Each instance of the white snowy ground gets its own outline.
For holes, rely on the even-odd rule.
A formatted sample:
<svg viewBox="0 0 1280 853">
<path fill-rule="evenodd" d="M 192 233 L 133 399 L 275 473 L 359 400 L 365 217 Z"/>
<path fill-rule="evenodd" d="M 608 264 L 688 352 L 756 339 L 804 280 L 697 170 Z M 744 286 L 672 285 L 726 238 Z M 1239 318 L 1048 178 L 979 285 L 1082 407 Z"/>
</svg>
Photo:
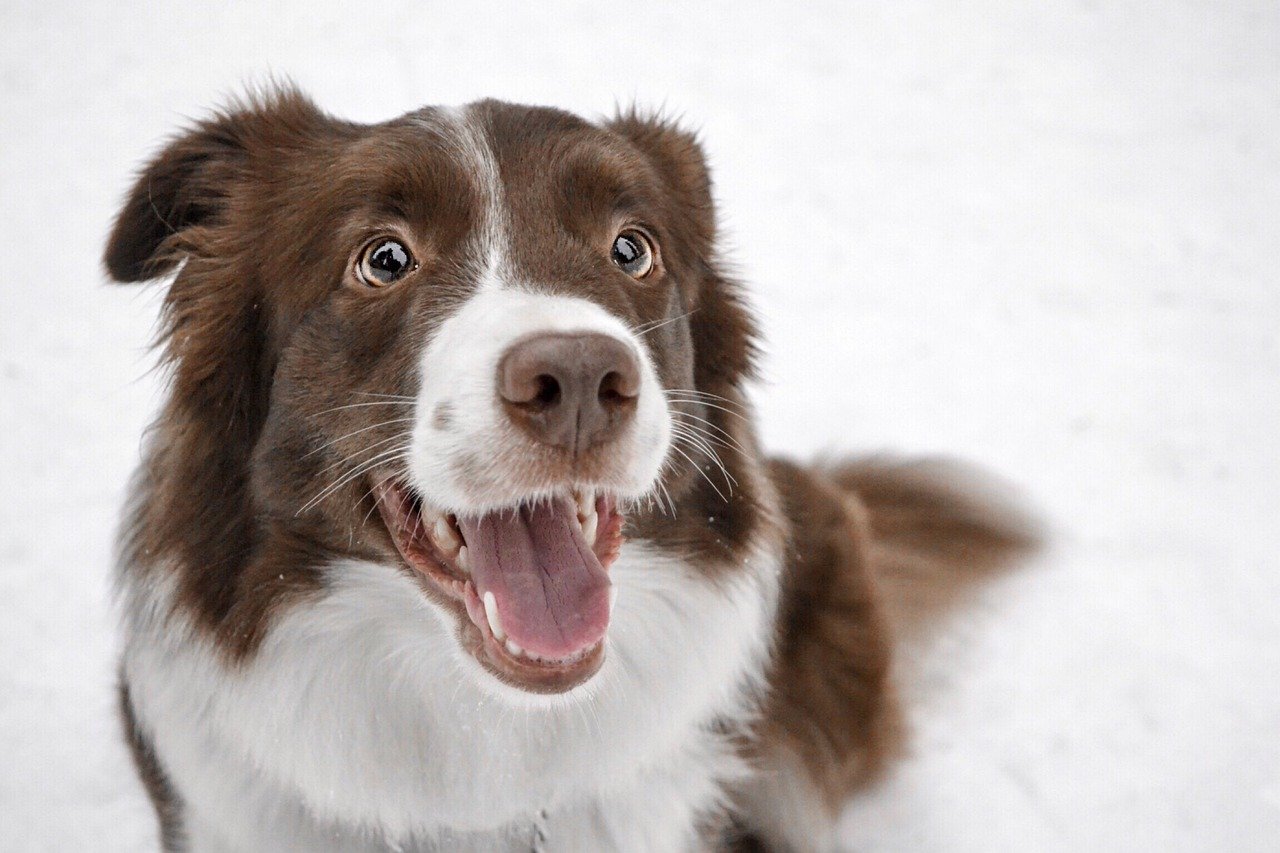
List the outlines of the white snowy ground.
<svg viewBox="0 0 1280 853">
<path fill-rule="evenodd" d="M 794 455 L 830 449 L 957 453 L 1020 481 L 1057 530 L 1054 552 L 1002 584 L 954 625 L 918 668 L 915 754 L 889 782 L 850 809 L 844 837 L 852 850 L 1280 850 L 1280 451 L 1280 8 L 1274 4 L 1131 2 L 744 5 L 418 4 L 262 3 L 252 12 L 227 3 L 3 3 L 0 20 L 0 471 L 0 850 L 143 850 L 155 847 L 151 815 L 118 740 L 111 693 L 115 641 L 107 587 L 113 522 L 158 390 L 146 350 L 157 292 L 105 286 L 97 264 L 104 231 L 135 166 L 176 125 L 244 82 L 287 73 L 336 114 L 374 121 L 428 102 L 457 102 L 489 95 L 600 114 L 632 99 L 678 111 L 703 130 L 735 259 L 753 289 L 768 337 L 766 380 L 755 394 L 768 443 Z"/>
</svg>

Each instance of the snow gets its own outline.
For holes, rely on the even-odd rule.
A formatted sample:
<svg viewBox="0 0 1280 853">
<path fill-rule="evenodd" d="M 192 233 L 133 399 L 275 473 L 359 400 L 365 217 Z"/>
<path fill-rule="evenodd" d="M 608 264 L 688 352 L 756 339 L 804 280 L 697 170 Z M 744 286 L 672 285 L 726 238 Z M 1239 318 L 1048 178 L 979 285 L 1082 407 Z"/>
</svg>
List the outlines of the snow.
<svg viewBox="0 0 1280 853">
<path fill-rule="evenodd" d="M 956 453 L 1020 482 L 1056 530 L 1052 552 L 993 588 L 912 667 L 916 748 L 892 778 L 849 809 L 843 832 L 851 849 L 948 851 L 1274 849 L 1280 836 L 1280 458 L 1274 437 L 1280 417 L 1280 8 L 1271 2 L 1195 4 L 1126 0 L 1111 3 L 729 4 L 378 4 L 376 12 L 332 2 L 235 4 L 6 3 L 0 11 L 0 258 L 0 441 L 6 485 L 0 499 L 0 847 L 15 850 L 153 850 L 153 820 L 117 735 L 112 692 L 115 641 L 108 580 L 113 526 L 158 390 L 148 351 L 157 291 L 106 286 L 97 263 L 106 227 L 135 167 L 173 128 L 245 82 L 288 74 L 336 114 L 371 121 L 423 104 L 495 96 L 601 114 L 628 102 L 664 106 L 701 128 L 715 171 L 731 255 L 753 290 L 768 339 L 765 379 L 755 394 L 770 446 L 798 456 L 825 449 Z"/>
</svg>

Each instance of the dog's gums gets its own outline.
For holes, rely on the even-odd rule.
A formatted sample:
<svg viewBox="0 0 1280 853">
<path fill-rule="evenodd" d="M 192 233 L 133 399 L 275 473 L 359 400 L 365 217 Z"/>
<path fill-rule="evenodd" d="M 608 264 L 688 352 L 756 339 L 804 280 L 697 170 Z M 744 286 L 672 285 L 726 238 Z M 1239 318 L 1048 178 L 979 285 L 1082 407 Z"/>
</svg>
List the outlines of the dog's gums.
<svg viewBox="0 0 1280 853">
<path fill-rule="evenodd" d="M 401 558 L 425 582 L 427 593 L 459 616 L 460 643 L 498 678 L 530 692 L 563 692 L 583 683 L 598 671 L 604 659 L 604 640 L 616 595 L 606 573 L 621 549 L 623 518 L 614 499 L 585 488 L 469 518 L 427 508 L 414 490 L 402 481 L 385 477 L 372 489 L 384 522 Z"/>
</svg>

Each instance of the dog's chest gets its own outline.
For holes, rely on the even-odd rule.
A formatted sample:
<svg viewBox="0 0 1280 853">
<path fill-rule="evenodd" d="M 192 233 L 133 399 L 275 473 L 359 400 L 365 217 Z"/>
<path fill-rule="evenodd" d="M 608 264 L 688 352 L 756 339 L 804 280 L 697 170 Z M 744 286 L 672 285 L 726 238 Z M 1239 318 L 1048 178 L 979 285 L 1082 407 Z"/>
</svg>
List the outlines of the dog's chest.
<svg viewBox="0 0 1280 853">
<path fill-rule="evenodd" d="M 211 652 L 169 622 L 158 628 L 139 599 L 164 592 L 134 590 L 126 668 L 143 719 L 185 800 L 217 824 L 261 825 L 293 812 L 326 828 L 320 837 L 335 838 L 358 826 L 357 837 L 405 841 L 435 837 L 446 827 L 456 840 L 501 837 L 516 850 L 546 837 L 550 850 L 604 836 L 658 850 L 675 845 L 719 795 L 723 781 L 743 771 L 731 748 L 709 728 L 713 720 L 745 716 L 765 659 L 773 604 L 768 572 L 745 574 L 738 584 L 712 586 L 695 582 L 678 562 L 631 547 L 613 570 L 620 594 L 606 665 L 584 694 L 557 698 L 498 694 L 458 651 L 448 620 L 399 573 L 368 563 L 336 564 L 326 595 L 281 617 L 250 667 L 229 673 Z M 284 828 L 283 837 L 297 836 L 305 826 Z"/>
</svg>

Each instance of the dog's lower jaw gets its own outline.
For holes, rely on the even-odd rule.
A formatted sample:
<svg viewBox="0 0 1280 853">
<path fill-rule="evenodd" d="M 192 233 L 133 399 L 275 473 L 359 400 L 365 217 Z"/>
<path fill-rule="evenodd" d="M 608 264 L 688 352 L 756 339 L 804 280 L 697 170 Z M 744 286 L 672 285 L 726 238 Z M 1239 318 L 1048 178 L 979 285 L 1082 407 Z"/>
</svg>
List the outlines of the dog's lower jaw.
<svg viewBox="0 0 1280 853">
<path fill-rule="evenodd" d="M 387 530 L 401 559 L 423 586 L 423 593 L 437 606 L 457 617 L 457 642 L 495 678 L 514 687 L 536 693 L 560 694 L 574 689 L 595 675 L 604 660 L 605 634 L 618 589 L 608 583 L 607 569 L 617 558 L 622 542 L 623 518 L 613 497 L 579 489 L 540 501 L 537 507 L 519 504 L 485 518 L 466 520 L 428 508 L 410 487 L 392 478 L 377 479 L 371 489 Z M 576 578 L 594 600 L 576 601 L 569 618 L 578 622 L 579 642 L 555 649 L 523 647 L 524 637 L 509 636 L 503 625 L 511 626 L 512 606 L 522 599 L 507 585 L 496 594 L 489 586 L 515 571 L 514 581 L 539 583 L 565 598 L 566 578 Z M 528 565 L 524 578 L 519 577 L 521 547 L 509 550 L 496 566 L 483 571 L 496 558 L 494 537 L 480 534 L 484 529 L 509 529 L 519 538 L 530 535 L 532 527 L 552 527 L 551 545 L 572 547 L 578 571 L 569 570 L 574 562 L 553 562 L 552 567 L 559 577 L 541 575 L 549 566 Z M 595 605 L 595 626 L 582 617 L 591 604 Z M 534 600 L 534 606 L 549 606 L 552 602 Z M 538 561 L 536 549 L 525 557 Z"/>
<path fill-rule="evenodd" d="M 759 542 L 743 571 L 711 583 L 692 565 L 642 545 L 628 545 L 610 572 L 621 591 L 605 664 L 586 688 L 563 696 L 497 695 L 503 686 L 466 669 L 447 616 L 426 601 L 404 572 L 387 565 L 353 562 L 331 565 L 323 595 L 280 614 L 254 658 L 231 666 L 172 607 L 171 590 L 152 573 L 124 572 L 127 646 L 123 665 L 142 730 L 153 740 L 188 814 L 186 832 L 215 834 L 230 848 L 265 849 L 314 840 L 317 848 L 360 849 L 357 840 L 375 838 L 407 846 L 491 849 L 499 839 L 517 843 L 546 809 L 545 832 L 579 849 L 684 849 L 705 812 L 721 802 L 724 785 L 746 772 L 721 724 L 747 719 L 764 672 L 777 594 L 778 546 Z"/>
</svg>

